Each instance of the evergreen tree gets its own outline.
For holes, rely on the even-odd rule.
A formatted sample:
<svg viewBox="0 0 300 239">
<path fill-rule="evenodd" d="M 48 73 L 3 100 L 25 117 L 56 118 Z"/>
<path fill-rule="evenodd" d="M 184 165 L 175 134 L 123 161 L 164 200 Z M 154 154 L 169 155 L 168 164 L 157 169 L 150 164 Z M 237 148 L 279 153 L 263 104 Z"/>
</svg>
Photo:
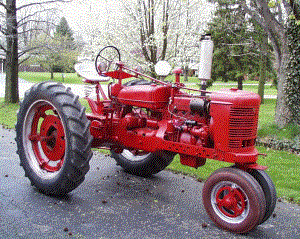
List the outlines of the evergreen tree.
<svg viewBox="0 0 300 239">
<path fill-rule="evenodd" d="M 286 103 L 290 110 L 292 115 L 291 120 L 293 123 L 300 124 L 300 101 L 299 103 L 300 97 L 300 37 L 299 39 L 300 33 L 300 25 L 298 20 L 297 22 L 293 16 L 288 23 L 287 30 L 288 44 L 290 53 L 290 57 L 287 66 L 287 72 L 288 70 L 286 85 L 285 89 L 287 98 L 286 99 Z"/>
<path fill-rule="evenodd" d="M 257 58 L 257 51 L 252 45 L 252 40 L 251 33 L 248 22 L 245 21 L 245 13 L 237 3 L 237 1 L 219 1 L 218 7 L 213 21 L 210 25 L 210 32 L 214 41 L 215 45 L 214 58 L 212 72 L 212 79 L 215 80 L 224 80 L 222 81 L 234 80 L 238 81 L 238 88 L 242 90 L 242 82 L 245 74 L 251 73 L 252 68 L 257 68 L 258 59 Z"/>
<path fill-rule="evenodd" d="M 74 40 L 73 35 L 73 33 L 66 19 L 64 18 L 66 17 L 62 17 L 60 21 L 58 26 L 56 28 L 56 34 L 60 36 L 65 37 L 69 40 L 73 41 Z"/>
<path fill-rule="evenodd" d="M 262 79 L 259 92 L 262 98 L 263 96 L 263 84 L 264 86 L 266 76 L 274 75 L 270 53 L 269 45 L 264 44 L 267 40 L 264 32 L 257 24 L 253 24 L 252 20 L 246 17 L 246 13 L 241 5 L 239 0 L 233 0 L 227 1 L 219 0 L 215 16 L 209 27 L 209 31 L 211 34 L 215 44 L 214 53 L 214 57 L 212 69 L 212 79 L 225 81 L 234 80 L 238 81 L 238 88 L 242 90 L 242 82 L 245 76 L 249 76 L 250 79 L 258 76 Z"/>
</svg>

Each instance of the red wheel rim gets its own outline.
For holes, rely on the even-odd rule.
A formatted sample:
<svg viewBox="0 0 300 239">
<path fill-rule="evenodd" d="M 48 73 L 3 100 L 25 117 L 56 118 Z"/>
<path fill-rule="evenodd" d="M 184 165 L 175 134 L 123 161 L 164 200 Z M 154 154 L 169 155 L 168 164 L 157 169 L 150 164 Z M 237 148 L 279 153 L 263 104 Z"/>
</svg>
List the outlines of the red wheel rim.
<svg viewBox="0 0 300 239">
<path fill-rule="evenodd" d="M 246 219 L 248 215 L 250 210 L 249 201 L 248 197 L 244 190 L 236 183 L 228 181 L 220 181 L 214 185 L 211 191 L 211 204 L 214 211 L 219 218 L 226 222 L 235 224 L 236 223 L 240 223 Z"/>
<path fill-rule="evenodd" d="M 59 171 L 62 166 L 64 161 L 65 149 L 66 145 L 64 128 L 55 108 L 50 104 L 45 103 L 35 109 L 34 110 L 30 133 L 28 136 L 28 138 L 31 142 L 32 147 L 35 157 L 40 168 L 49 172 L 55 172 Z"/>
<path fill-rule="evenodd" d="M 229 217 L 235 218 L 241 215 L 245 210 L 246 203 L 245 202 L 245 197 L 242 192 L 237 189 L 230 186 L 226 186 L 221 188 L 217 191 L 216 198 L 217 205 L 220 211 L 225 215 Z"/>
</svg>

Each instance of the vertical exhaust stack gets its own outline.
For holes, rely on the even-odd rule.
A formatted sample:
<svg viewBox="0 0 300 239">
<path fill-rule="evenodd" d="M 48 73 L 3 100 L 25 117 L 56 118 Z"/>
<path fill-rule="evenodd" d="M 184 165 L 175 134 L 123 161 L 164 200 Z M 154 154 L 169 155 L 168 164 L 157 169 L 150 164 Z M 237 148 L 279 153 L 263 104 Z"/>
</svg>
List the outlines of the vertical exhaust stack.
<svg viewBox="0 0 300 239">
<path fill-rule="evenodd" d="M 201 90 L 206 90 L 206 81 L 210 79 L 211 77 L 211 69 L 212 65 L 213 49 L 214 44 L 211 39 L 211 35 L 207 34 L 202 36 L 200 42 L 200 60 L 199 64 L 198 79 L 202 81 Z M 205 92 L 202 92 L 200 95 L 205 96 Z"/>
</svg>

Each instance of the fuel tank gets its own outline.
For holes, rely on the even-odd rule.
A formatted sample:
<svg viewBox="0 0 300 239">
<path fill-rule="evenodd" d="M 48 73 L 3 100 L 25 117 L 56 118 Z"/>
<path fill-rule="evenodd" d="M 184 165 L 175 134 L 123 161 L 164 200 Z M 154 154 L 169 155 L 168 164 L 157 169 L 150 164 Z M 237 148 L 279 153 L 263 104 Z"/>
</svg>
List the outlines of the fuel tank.
<svg viewBox="0 0 300 239">
<path fill-rule="evenodd" d="M 118 101 L 123 104 L 139 107 L 153 109 L 157 109 L 165 107 L 168 104 L 170 95 L 170 87 L 168 86 L 164 86 L 153 84 L 149 85 L 137 85 L 124 87 L 124 88 L 120 90 L 117 96 Z"/>
</svg>

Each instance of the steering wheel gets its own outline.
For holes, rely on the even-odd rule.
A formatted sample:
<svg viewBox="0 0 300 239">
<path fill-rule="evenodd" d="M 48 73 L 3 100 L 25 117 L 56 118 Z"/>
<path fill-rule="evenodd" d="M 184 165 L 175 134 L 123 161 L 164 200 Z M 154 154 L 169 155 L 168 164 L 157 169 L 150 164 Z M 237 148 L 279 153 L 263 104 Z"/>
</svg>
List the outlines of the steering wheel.
<svg viewBox="0 0 300 239">
<path fill-rule="evenodd" d="M 102 75 L 103 72 L 108 72 L 113 64 L 114 64 L 121 61 L 121 57 L 120 52 L 117 47 L 111 46 L 106 46 L 100 50 L 96 58 L 95 63 L 96 70 L 99 75 Z M 116 64 L 114 70 L 116 70 L 118 66 Z"/>
</svg>

